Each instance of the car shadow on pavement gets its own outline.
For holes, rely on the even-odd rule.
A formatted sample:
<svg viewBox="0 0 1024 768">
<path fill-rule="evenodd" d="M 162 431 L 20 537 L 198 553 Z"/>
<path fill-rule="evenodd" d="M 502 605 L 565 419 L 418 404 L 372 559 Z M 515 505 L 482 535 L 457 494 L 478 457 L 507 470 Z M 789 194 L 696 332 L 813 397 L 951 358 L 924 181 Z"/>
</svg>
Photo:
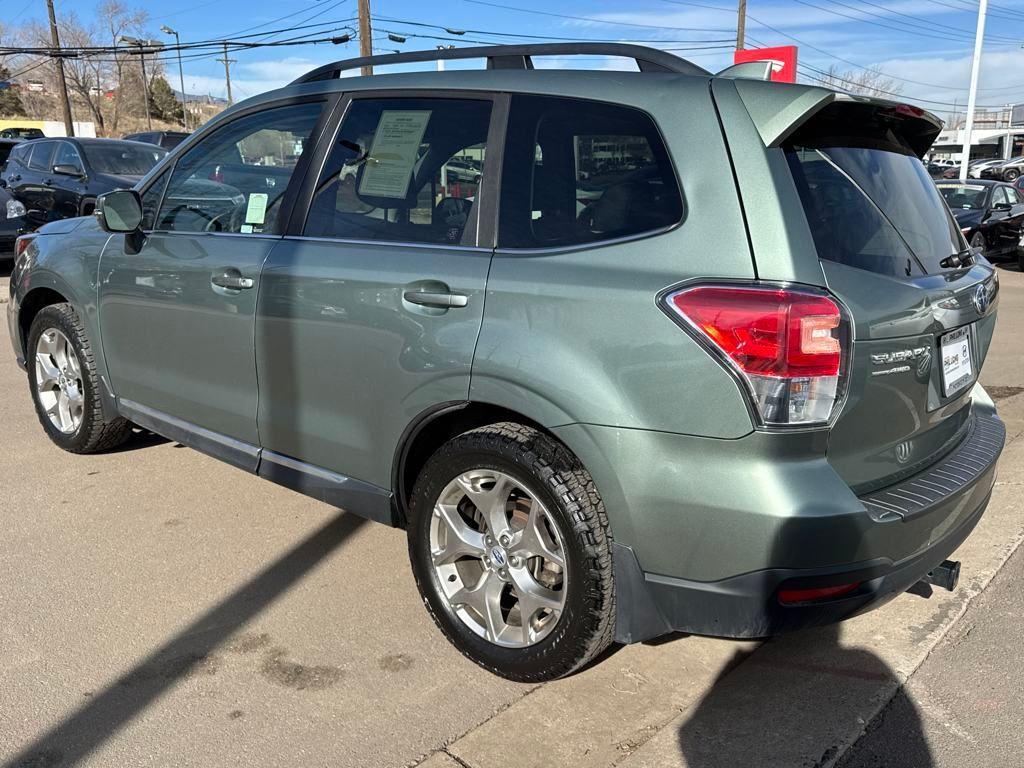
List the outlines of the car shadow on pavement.
<svg viewBox="0 0 1024 768">
<path fill-rule="evenodd" d="M 678 747 L 688 768 L 732 768 L 736 766 L 781 767 L 832 765 L 839 748 L 858 736 L 857 730 L 866 726 L 861 717 L 900 684 L 897 674 L 879 657 L 865 648 L 845 647 L 840 643 L 841 625 L 834 625 L 776 638 L 751 651 L 738 653 L 678 730 Z M 883 768 L 931 768 L 934 764 L 916 707 L 911 704 L 903 713 L 901 762 L 886 761 Z"/>
<path fill-rule="evenodd" d="M 339 511 L 334 517 L 211 609 L 92 698 L 84 705 L 40 736 L 4 765 L 8 768 L 55 768 L 79 763 L 183 678 L 203 668 L 215 650 L 346 542 L 365 521 L 359 517 Z"/>
</svg>

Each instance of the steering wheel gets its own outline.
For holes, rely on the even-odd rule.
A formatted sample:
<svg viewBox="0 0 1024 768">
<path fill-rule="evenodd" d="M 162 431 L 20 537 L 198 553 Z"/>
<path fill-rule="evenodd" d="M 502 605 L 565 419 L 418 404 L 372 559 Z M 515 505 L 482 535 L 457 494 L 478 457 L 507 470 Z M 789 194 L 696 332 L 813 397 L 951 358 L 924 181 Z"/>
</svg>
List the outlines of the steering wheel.
<svg viewBox="0 0 1024 768">
<path fill-rule="evenodd" d="M 207 232 L 239 232 L 247 206 L 244 203 L 235 205 L 230 211 L 226 211 L 212 216 L 201 211 L 194 212 L 209 220 L 202 231 Z"/>
</svg>

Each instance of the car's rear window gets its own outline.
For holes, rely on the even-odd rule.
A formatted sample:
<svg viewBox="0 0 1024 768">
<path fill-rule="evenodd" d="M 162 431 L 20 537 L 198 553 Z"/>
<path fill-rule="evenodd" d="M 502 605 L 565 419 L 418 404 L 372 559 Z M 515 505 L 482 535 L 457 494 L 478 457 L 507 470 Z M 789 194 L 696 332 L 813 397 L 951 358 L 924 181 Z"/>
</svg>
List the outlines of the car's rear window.
<svg viewBox="0 0 1024 768">
<path fill-rule="evenodd" d="M 164 149 L 157 147 L 135 147 L 128 143 L 113 143 L 104 145 L 94 144 L 86 145 L 84 149 L 89 163 L 96 172 L 118 175 L 139 176 L 145 175 L 166 153 Z"/>
<path fill-rule="evenodd" d="M 963 239 L 935 184 L 901 132 L 899 121 L 884 115 L 860 124 L 827 118 L 792 140 L 785 150 L 820 258 L 894 276 L 941 272 L 940 262 L 964 250 Z"/>
</svg>

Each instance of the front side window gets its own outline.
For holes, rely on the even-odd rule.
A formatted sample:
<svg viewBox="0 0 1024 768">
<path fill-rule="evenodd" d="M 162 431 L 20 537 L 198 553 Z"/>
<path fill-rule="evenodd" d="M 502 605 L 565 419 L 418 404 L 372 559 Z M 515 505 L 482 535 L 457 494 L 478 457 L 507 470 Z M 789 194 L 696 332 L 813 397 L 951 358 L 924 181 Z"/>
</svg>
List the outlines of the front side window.
<svg viewBox="0 0 1024 768">
<path fill-rule="evenodd" d="M 62 165 L 69 165 L 81 170 L 83 167 L 82 161 L 76 148 L 71 144 L 67 142 L 61 142 L 59 145 L 53 161 L 53 166 Z"/>
<path fill-rule="evenodd" d="M 166 188 L 154 226 L 155 230 L 181 232 L 218 232 L 252 234 L 278 234 L 283 224 L 279 219 L 280 208 L 295 168 L 308 145 L 324 104 L 319 101 L 272 108 L 233 120 L 203 139 L 178 160 Z"/>
<path fill-rule="evenodd" d="M 475 204 L 483 175 L 491 105 L 489 101 L 419 98 L 356 99 L 352 101 L 318 182 L 304 231 L 307 236 L 398 242 L 475 245 Z"/>
<path fill-rule="evenodd" d="M 657 231 L 680 222 L 685 208 L 670 158 L 653 119 L 639 110 L 610 104 L 562 98 L 514 96 L 503 173 L 499 242 L 504 247 L 548 247 L 567 246 Z"/>
</svg>

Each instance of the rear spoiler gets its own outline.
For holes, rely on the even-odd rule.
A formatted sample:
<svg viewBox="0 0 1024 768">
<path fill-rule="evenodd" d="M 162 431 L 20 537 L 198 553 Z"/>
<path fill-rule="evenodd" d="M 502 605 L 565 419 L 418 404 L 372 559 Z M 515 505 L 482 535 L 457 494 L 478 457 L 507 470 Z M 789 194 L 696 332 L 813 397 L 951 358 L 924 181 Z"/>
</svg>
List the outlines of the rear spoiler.
<svg viewBox="0 0 1024 768">
<path fill-rule="evenodd" d="M 942 130 L 943 122 L 933 114 L 913 105 L 878 98 L 842 93 L 815 86 L 762 82 L 750 79 L 736 79 L 734 84 L 766 147 L 779 147 L 826 109 L 830 115 L 838 111 L 848 112 L 852 131 L 869 116 L 890 123 L 918 156 L 922 158 Z"/>
</svg>

